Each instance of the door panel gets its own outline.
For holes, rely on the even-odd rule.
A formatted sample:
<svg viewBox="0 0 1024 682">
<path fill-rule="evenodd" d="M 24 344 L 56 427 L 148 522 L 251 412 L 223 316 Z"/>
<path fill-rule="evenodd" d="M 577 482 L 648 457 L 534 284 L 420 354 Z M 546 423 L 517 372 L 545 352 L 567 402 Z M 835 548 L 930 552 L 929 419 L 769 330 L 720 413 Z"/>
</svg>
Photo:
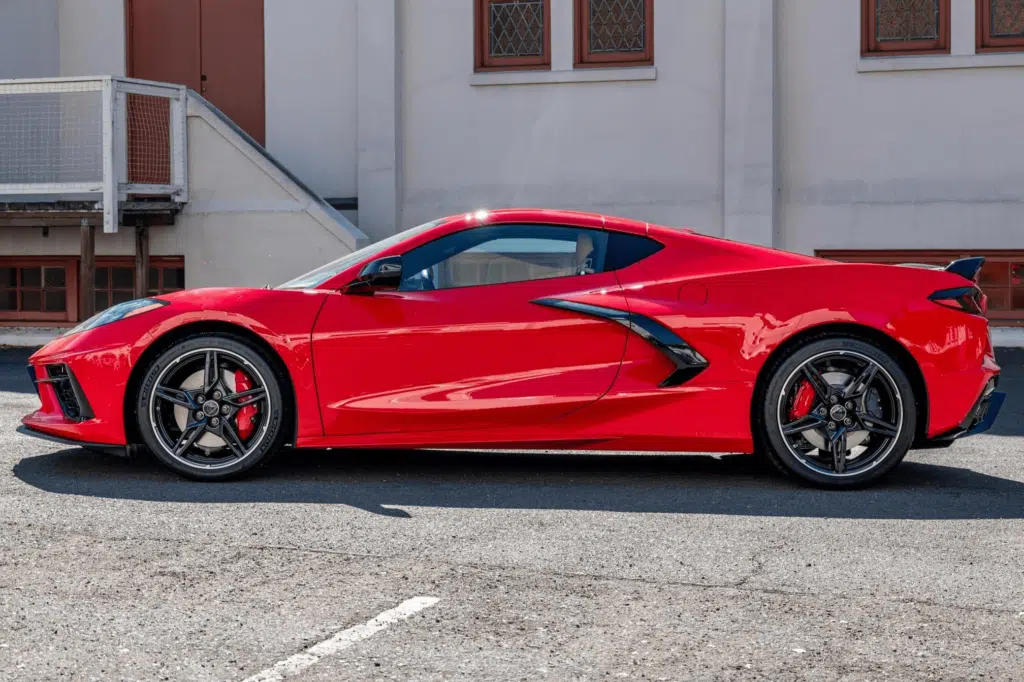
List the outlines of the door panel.
<svg viewBox="0 0 1024 682">
<path fill-rule="evenodd" d="M 204 0 L 201 4 L 201 38 L 202 72 L 206 79 L 201 90 L 207 98 L 258 142 L 265 144 L 265 125 L 264 0 Z"/>
<path fill-rule="evenodd" d="M 337 294 L 330 296 L 314 328 L 314 362 L 326 436 L 405 431 L 428 431 L 537 425 L 548 422 L 596 401 L 611 387 L 621 363 L 628 332 L 623 325 L 530 303 L 537 299 L 602 289 L 610 307 L 626 305 L 613 273 L 430 291 L 393 292 L 367 296 Z"/>
<path fill-rule="evenodd" d="M 200 24 L 200 0 L 131 0 L 129 7 L 129 56 L 128 73 L 130 77 L 181 84 L 199 92 L 201 68 L 199 28 Z"/>
<path fill-rule="evenodd" d="M 129 4 L 129 52 L 128 75 L 136 78 L 180 84 L 195 89 L 200 87 L 200 51 L 199 36 L 200 0 L 132 0 Z M 130 94 L 127 98 L 128 181 L 133 183 L 161 185 L 171 183 L 169 123 L 170 109 L 168 99 Z"/>
</svg>

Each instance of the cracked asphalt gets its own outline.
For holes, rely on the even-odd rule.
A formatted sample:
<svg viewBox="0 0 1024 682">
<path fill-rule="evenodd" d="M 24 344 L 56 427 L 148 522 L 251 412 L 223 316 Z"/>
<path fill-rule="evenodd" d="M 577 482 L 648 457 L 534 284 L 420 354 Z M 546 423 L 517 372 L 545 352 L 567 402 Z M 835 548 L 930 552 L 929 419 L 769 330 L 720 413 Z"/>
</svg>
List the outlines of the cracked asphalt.
<svg viewBox="0 0 1024 682">
<path fill-rule="evenodd" d="M 290 680 L 318 680 L 1020 680 L 1024 669 L 1024 351 L 1000 351 L 1008 400 L 994 431 L 941 451 L 915 452 L 882 487 L 847 494 L 804 489 L 767 473 L 749 457 L 534 455 L 465 453 L 288 453 L 247 481 L 202 485 L 180 480 L 149 461 L 130 462 L 20 436 L 12 430 L 37 401 L 24 375 L 25 351 L 0 351 L 0 680 L 240 680 L 415 596 L 437 596 L 439 603 L 310 667 Z"/>
</svg>

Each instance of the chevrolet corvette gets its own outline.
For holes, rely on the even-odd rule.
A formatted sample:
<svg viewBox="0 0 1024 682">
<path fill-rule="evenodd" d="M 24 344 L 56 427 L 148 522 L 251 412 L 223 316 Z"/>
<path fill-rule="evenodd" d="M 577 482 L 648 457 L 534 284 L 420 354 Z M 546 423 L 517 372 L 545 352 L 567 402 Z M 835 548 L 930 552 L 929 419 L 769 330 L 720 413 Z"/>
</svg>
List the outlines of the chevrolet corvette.
<svg viewBox="0 0 1024 682">
<path fill-rule="evenodd" d="M 962 259 L 942 268 L 841 263 L 629 220 L 566 211 L 504 210 L 448 217 L 402 232 L 272 289 L 199 289 L 125 302 L 101 312 L 33 354 L 28 371 L 42 404 L 18 428 L 25 434 L 92 449 L 149 452 L 176 473 L 204 481 L 240 476 L 286 448 L 345 449 L 439 448 L 759 453 L 783 472 L 811 485 L 836 488 L 865 486 L 887 475 L 912 448 L 942 447 L 992 426 L 1003 400 L 986 314 L 986 298 L 975 283 L 983 259 Z"/>
</svg>

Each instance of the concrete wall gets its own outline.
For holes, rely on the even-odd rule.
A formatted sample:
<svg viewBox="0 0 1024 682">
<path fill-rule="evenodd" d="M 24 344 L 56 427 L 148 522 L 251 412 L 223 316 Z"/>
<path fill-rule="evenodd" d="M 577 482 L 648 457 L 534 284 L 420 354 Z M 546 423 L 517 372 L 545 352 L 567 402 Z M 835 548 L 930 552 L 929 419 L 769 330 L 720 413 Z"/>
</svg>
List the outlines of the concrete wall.
<svg viewBox="0 0 1024 682">
<path fill-rule="evenodd" d="M 60 75 L 66 77 L 100 75 L 124 76 L 126 68 L 125 49 L 126 32 L 125 27 L 125 0 L 57 0 L 60 43 Z"/>
<path fill-rule="evenodd" d="M 439 216 L 483 207 L 526 206 L 589 209 L 719 234 L 723 231 L 723 88 L 724 14 L 722 0 L 657 0 L 655 6 L 656 80 L 528 84 L 502 87 L 480 84 L 490 78 L 473 78 L 473 3 L 465 0 L 404 0 L 401 5 L 403 185 L 402 224 L 407 227 Z M 571 81 L 572 57 L 572 0 L 553 0 L 553 70 Z M 505 74 L 496 74 L 490 82 L 502 84 Z M 630 77 L 618 70 L 608 78 Z"/>
<path fill-rule="evenodd" d="M 974 6 L 972 0 L 953 0 L 952 55 L 885 58 L 881 63 L 859 57 L 859 3 L 812 0 L 780 0 L 779 31 L 780 130 L 783 201 L 780 247 L 805 252 L 828 248 L 934 248 L 993 249 L 1024 248 L 1024 66 L 989 68 L 994 63 L 1024 63 L 1019 55 L 974 55 Z M 869 68 L 908 68 L 919 63 L 917 71 L 865 72 Z"/>
<path fill-rule="evenodd" d="M 0 5 L 0 79 L 53 77 L 59 75 L 58 0 L 1 0 Z"/>
<path fill-rule="evenodd" d="M 179 232 L 185 258 L 186 276 L 189 287 L 276 285 L 354 250 L 366 242 L 365 236 L 342 216 L 311 194 L 259 150 L 247 143 L 235 129 L 212 113 L 199 98 L 190 96 L 188 110 L 189 200 L 174 229 Z"/>
<path fill-rule="evenodd" d="M 265 0 L 267 148 L 323 197 L 356 197 L 357 33 L 356 0 L 302 0 L 300 12 L 293 0 Z"/>
</svg>

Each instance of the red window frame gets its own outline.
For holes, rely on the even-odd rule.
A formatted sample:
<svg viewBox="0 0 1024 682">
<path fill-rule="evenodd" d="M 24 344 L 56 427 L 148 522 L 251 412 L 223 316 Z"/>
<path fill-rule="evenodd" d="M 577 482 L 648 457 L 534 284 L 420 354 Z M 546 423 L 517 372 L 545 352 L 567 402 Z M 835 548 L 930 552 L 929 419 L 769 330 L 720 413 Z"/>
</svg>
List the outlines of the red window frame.
<svg viewBox="0 0 1024 682">
<path fill-rule="evenodd" d="M 543 54 L 538 56 L 504 57 L 491 57 L 490 52 L 490 5 L 495 4 L 515 2 L 517 0 L 475 0 L 474 6 L 475 44 L 475 71 L 482 72 L 528 70 L 551 70 L 551 0 L 543 0 Z"/>
<path fill-rule="evenodd" d="M 1024 36 L 991 36 L 991 0 L 977 0 L 976 4 L 977 12 L 976 28 L 977 26 L 976 49 L 977 53 L 996 52 L 1005 52 L 1024 51 Z"/>
<path fill-rule="evenodd" d="M 654 64 L 654 0 L 644 0 L 645 24 L 644 52 L 591 52 L 590 47 L 590 0 L 575 0 L 575 67 L 582 68 L 649 66 Z"/>
<path fill-rule="evenodd" d="M 65 272 L 65 310 L 60 312 L 30 311 L 16 311 L 0 310 L 0 322 L 35 323 L 65 323 L 78 321 L 78 263 L 76 258 L 52 257 L 1 257 L 0 267 L 15 268 L 63 267 Z M 16 290 L 20 291 L 23 287 L 18 286 Z"/>
<path fill-rule="evenodd" d="M 950 54 L 950 0 L 939 0 L 939 22 L 936 40 L 896 41 L 878 41 L 876 30 L 876 18 L 877 0 L 862 0 L 862 39 L 861 52 L 862 56 L 895 56 L 941 54 Z"/>
</svg>

